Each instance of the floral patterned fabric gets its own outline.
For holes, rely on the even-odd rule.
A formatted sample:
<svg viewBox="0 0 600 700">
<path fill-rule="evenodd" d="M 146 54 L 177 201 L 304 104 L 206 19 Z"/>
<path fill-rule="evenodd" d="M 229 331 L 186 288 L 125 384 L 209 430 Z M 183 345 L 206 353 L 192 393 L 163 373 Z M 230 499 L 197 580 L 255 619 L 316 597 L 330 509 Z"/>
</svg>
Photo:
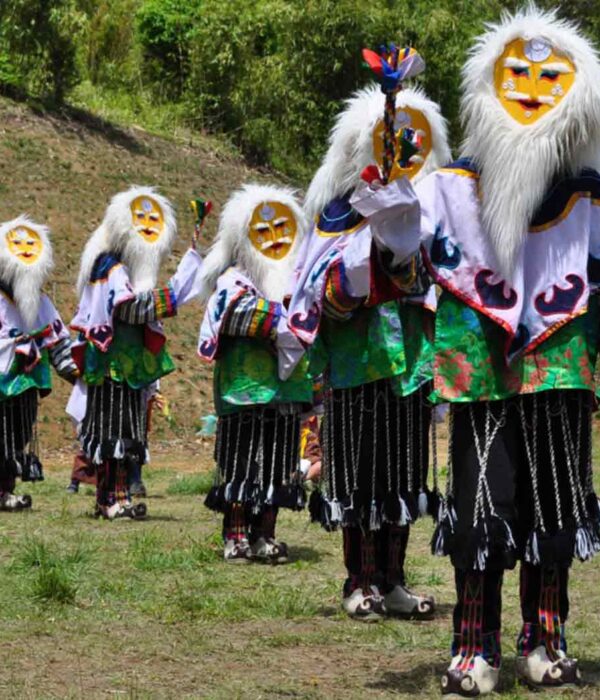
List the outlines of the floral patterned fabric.
<svg viewBox="0 0 600 700">
<path fill-rule="evenodd" d="M 106 352 L 102 352 L 97 346 L 88 341 L 85 351 L 83 381 L 87 384 L 97 385 L 103 383 L 105 376 L 117 382 L 125 382 L 133 389 L 144 388 L 174 370 L 175 366 L 171 357 L 164 344 L 156 355 L 144 346 L 144 325 L 133 325 L 117 321 L 115 325 L 115 332 L 113 340 Z"/>
<path fill-rule="evenodd" d="M 506 359 L 507 334 L 501 327 L 448 292 L 444 290 L 438 301 L 435 327 L 434 400 L 439 401 L 463 402 L 501 400 L 515 395 L 555 389 L 595 389 L 594 372 L 597 354 L 600 314 L 599 295 L 590 296 L 587 312 L 572 319 L 529 353 L 517 356 L 509 365 Z"/>
<path fill-rule="evenodd" d="M 405 303 L 400 305 L 400 316 L 402 324 L 405 355 L 406 371 L 392 379 L 392 387 L 395 394 L 402 397 L 410 395 L 432 379 L 434 352 L 433 336 L 434 330 L 434 313 L 420 304 Z"/>
<path fill-rule="evenodd" d="M 33 388 L 38 389 L 43 394 L 51 391 L 51 376 L 49 355 L 47 349 L 42 349 L 41 352 L 40 360 L 30 372 L 24 372 L 23 367 L 23 360 L 19 358 L 15 359 L 8 373 L 0 375 L 0 401 L 4 401 L 21 394 Z"/>
<path fill-rule="evenodd" d="M 242 408 L 259 404 L 288 403 L 303 403 L 312 404 L 313 392 L 312 378 L 308 375 L 308 361 L 305 355 L 286 382 L 279 379 L 276 354 L 269 349 L 264 340 L 242 337 L 230 338 L 223 336 L 220 341 L 219 354 L 215 367 L 214 380 L 214 392 L 215 408 L 218 415 L 224 415 L 238 411 Z"/>
<path fill-rule="evenodd" d="M 403 396 L 410 394 L 431 378 L 431 367 L 433 356 L 430 313 L 420 305 L 401 304 L 397 301 L 389 301 L 371 308 L 362 307 L 354 312 L 348 321 L 337 321 L 327 318 L 323 319 L 321 340 L 311 355 L 311 367 L 314 372 L 327 371 L 329 385 L 334 389 L 343 389 L 355 387 L 382 379 L 395 378 L 392 384 L 396 395 Z M 424 332 L 428 322 L 430 331 Z"/>
</svg>

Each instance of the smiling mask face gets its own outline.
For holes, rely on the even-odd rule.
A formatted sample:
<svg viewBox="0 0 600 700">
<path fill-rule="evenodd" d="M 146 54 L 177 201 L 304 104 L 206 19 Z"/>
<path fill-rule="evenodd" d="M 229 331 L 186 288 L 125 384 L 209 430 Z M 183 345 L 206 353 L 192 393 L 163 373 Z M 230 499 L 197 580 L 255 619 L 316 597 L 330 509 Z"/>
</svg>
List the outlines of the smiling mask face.
<svg viewBox="0 0 600 700">
<path fill-rule="evenodd" d="M 250 221 L 248 235 L 253 246 L 265 256 L 273 260 L 280 260 L 288 254 L 294 242 L 297 232 L 297 222 L 290 208 L 280 202 L 270 201 L 258 205 L 254 210 Z"/>
<path fill-rule="evenodd" d="M 495 64 L 494 79 L 496 95 L 504 109 L 520 124 L 530 125 L 542 118 L 562 101 L 573 85 L 576 73 L 573 63 L 555 47 L 540 38 L 527 41 L 519 38 L 507 44 L 502 54 Z"/>
<path fill-rule="evenodd" d="M 147 196 L 135 197 L 131 204 L 132 222 L 137 233 L 148 243 L 155 243 L 163 233 L 165 224 L 163 211 L 159 204 L 152 198 Z"/>
<path fill-rule="evenodd" d="M 38 233 L 26 226 L 20 226 L 9 231 L 6 235 L 7 245 L 9 252 L 17 258 L 22 263 L 26 265 L 31 265 L 37 261 L 42 253 L 43 243 Z"/>
</svg>

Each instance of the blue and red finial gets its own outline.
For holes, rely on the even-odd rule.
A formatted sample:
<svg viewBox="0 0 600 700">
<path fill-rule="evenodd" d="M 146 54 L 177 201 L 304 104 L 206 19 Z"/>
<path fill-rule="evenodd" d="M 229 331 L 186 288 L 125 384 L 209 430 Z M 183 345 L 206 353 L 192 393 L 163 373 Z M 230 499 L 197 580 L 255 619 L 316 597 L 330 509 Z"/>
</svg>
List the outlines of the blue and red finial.
<svg viewBox="0 0 600 700">
<path fill-rule="evenodd" d="M 422 72 L 426 65 L 416 50 L 409 47 L 399 49 L 394 43 L 388 45 L 382 45 L 377 53 L 369 49 L 363 49 L 362 55 L 367 65 L 373 72 L 380 83 L 382 90 L 386 96 L 384 114 L 383 147 L 383 166 L 381 176 L 382 183 L 387 185 L 393 167 L 395 156 L 395 104 L 397 92 L 402 89 L 402 81 L 414 77 Z"/>
<path fill-rule="evenodd" d="M 394 43 L 380 46 L 379 53 L 368 49 L 363 49 L 362 56 L 368 67 L 372 70 L 385 93 L 393 92 L 401 89 L 402 81 L 416 76 L 424 70 L 425 64 L 422 58 L 415 49 L 408 47 L 399 49 Z"/>
</svg>

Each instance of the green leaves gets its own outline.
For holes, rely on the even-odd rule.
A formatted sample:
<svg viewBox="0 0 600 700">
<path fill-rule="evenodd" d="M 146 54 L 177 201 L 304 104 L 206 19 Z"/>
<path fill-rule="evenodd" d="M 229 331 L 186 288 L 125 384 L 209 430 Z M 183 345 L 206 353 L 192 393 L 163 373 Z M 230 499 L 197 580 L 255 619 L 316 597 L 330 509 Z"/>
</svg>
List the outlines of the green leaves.
<svg viewBox="0 0 600 700">
<path fill-rule="evenodd" d="M 5 0 L 0 6 L 0 41 L 4 49 L 14 60 L 14 64 L 22 87 L 35 94 L 51 98 L 57 104 L 61 105 L 69 88 L 73 86 L 79 77 L 76 60 L 77 40 L 85 25 L 85 15 L 80 11 L 79 0 L 48 0 L 44 2 L 32 3 L 27 0 Z"/>
</svg>

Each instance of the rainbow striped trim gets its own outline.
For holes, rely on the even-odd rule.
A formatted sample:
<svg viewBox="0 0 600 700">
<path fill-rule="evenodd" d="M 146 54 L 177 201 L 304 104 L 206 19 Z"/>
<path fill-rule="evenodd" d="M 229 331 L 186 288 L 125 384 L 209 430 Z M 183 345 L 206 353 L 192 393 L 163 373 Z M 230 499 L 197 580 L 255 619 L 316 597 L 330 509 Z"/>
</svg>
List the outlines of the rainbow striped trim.
<svg viewBox="0 0 600 700">
<path fill-rule="evenodd" d="M 256 306 L 249 326 L 248 333 L 249 336 L 261 337 L 266 338 L 270 337 L 275 333 L 278 321 L 281 314 L 281 305 L 276 302 L 271 302 L 263 298 L 258 298 Z"/>
<path fill-rule="evenodd" d="M 166 287 L 160 288 L 153 290 L 153 295 L 157 318 L 163 318 L 175 316 L 177 312 L 177 301 L 175 292 L 171 286 L 167 285 Z"/>
</svg>

